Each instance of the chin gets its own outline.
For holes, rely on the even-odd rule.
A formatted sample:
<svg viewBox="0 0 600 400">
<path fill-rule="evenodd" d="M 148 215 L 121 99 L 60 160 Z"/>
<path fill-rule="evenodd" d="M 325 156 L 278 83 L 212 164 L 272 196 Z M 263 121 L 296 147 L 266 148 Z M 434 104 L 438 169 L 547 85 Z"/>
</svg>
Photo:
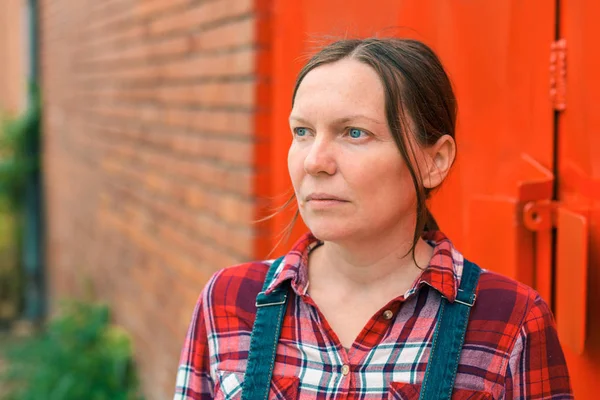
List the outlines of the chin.
<svg viewBox="0 0 600 400">
<path fill-rule="evenodd" d="M 314 236 L 318 239 L 323 241 L 334 242 L 339 242 L 344 241 L 351 238 L 356 235 L 357 231 L 347 226 L 336 224 L 332 222 L 321 221 L 317 222 L 309 223 L 306 224 L 309 229 Z"/>
</svg>

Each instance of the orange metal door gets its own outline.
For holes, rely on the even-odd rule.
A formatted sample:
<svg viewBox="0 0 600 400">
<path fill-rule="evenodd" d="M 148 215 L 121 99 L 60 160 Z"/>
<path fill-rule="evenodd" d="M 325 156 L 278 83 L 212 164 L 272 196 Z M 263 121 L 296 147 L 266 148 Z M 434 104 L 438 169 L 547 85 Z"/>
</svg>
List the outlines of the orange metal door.
<svg viewBox="0 0 600 400">
<path fill-rule="evenodd" d="M 600 3 L 594 0 L 560 1 L 559 34 L 566 42 L 565 108 L 557 117 L 557 165 L 558 169 L 556 213 L 557 236 L 556 249 L 557 253 L 555 283 L 556 290 L 555 311 L 560 338 L 566 354 L 577 399 L 597 399 L 597 380 L 600 376 L 600 282 L 600 84 L 597 76 L 600 66 L 597 41 L 600 36 Z"/>
</svg>

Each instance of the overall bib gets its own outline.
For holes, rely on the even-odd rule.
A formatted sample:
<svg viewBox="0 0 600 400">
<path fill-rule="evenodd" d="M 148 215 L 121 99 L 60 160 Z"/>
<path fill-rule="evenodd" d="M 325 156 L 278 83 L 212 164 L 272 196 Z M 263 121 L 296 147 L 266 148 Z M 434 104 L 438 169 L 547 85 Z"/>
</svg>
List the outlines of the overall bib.
<svg viewBox="0 0 600 400">
<path fill-rule="evenodd" d="M 446 400 L 451 399 L 454 382 L 467 327 L 470 311 L 476 299 L 475 291 L 481 270 L 477 265 L 465 259 L 461 281 L 455 301 L 451 303 L 443 296 L 438 314 L 431 350 L 420 394 L 419 400 Z M 275 361 L 277 347 L 287 303 L 289 284 L 284 284 L 266 296 L 265 292 L 282 260 L 282 256 L 272 264 L 268 271 L 262 291 L 257 296 L 256 301 L 257 313 L 251 336 L 251 340 L 247 367 L 242 388 L 242 400 L 267 400 Z"/>
</svg>

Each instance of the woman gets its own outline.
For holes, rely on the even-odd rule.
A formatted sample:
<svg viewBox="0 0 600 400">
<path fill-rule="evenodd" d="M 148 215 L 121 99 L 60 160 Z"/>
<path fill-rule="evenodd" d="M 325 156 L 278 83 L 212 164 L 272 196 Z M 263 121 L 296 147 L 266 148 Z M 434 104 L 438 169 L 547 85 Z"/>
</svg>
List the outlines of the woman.
<svg viewBox="0 0 600 400">
<path fill-rule="evenodd" d="M 297 78 L 290 120 L 293 141 L 288 154 L 288 166 L 300 214 L 310 231 L 282 259 L 249 263 L 224 269 L 213 275 L 199 299 L 182 354 L 175 399 L 255 399 L 259 398 L 308 399 L 350 398 L 355 399 L 444 399 L 572 399 L 568 373 L 549 307 L 532 288 L 469 263 L 438 228 L 424 204 L 431 191 L 444 181 L 455 159 L 456 102 L 449 79 L 436 55 L 420 41 L 393 39 L 342 40 L 325 47 L 308 62 Z"/>
</svg>

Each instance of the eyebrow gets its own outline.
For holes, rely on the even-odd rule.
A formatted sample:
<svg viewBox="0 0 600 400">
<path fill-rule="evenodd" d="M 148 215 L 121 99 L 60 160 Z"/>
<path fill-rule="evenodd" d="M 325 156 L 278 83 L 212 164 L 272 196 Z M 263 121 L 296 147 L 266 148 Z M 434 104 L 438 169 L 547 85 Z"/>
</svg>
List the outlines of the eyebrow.
<svg viewBox="0 0 600 400">
<path fill-rule="evenodd" d="M 354 120 L 363 119 L 370 121 L 377 124 L 381 124 L 384 123 L 375 119 L 362 114 L 355 114 L 348 116 L 339 118 L 334 120 L 332 124 L 336 125 L 340 125 Z M 292 115 L 289 117 L 289 121 L 296 121 L 305 124 L 310 124 L 310 122 L 302 117 Z"/>
</svg>

